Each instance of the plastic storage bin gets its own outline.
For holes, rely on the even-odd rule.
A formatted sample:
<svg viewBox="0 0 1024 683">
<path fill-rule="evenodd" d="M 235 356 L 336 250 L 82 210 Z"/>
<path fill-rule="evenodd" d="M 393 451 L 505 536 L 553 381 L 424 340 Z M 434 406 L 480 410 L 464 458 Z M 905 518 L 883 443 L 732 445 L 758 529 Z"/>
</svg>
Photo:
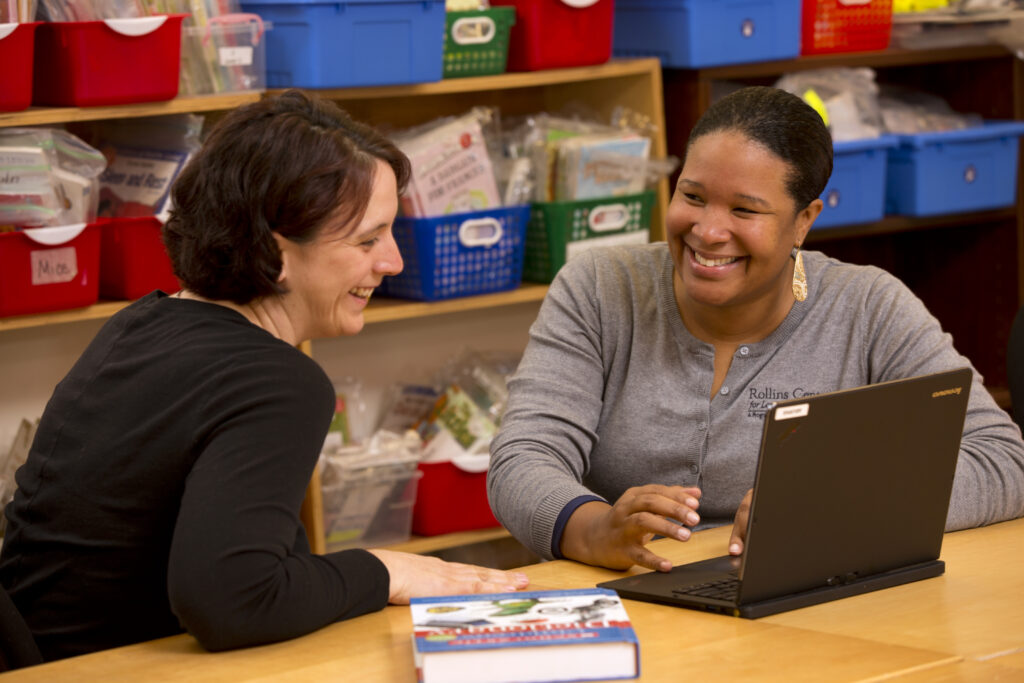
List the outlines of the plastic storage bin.
<svg viewBox="0 0 1024 683">
<path fill-rule="evenodd" d="M 207 27 L 184 27 L 182 34 L 182 51 L 180 89 L 181 94 L 204 94 L 266 89 L 265 30 L 272 30 L 272 25 L 264 22 L 258 15 L 237 13 L 211 17 Z"/>
<path fill-rule="evenodd" d="M 40 24 L 36 32 L 33 104 L 60 106 L 91 106 L 167 100 L 177 97 L 179 81 L 182 14 L 138 18 Z"/>
<path fill-rule="evenodd" d="M 529 206 L 515 206 L 488 210 L 455 214 L 433 218 L 397 218 L 393 228 L 396 241 L 404 260 L 404 269 L 400 274 L 385 279 L 383 295 L 429 301 L 515 289 L 521 283 L 527 224 L 530 212 Z"/>
<path fill-rule="evenodd" d="M 921 216 L 997 208 L 1012 205 L 1016 198 L 1019 140 L 1024 133 L 1024 121 L 991 121 L 982 126 L 960 130 L 897 136 L 900 144 L 889 151 L 887 165 L 886 209 L 888 213 Z"/>
<path fill-rule="evenodd" d="M 638 194 L 612 198 L 557 202 L 539 202 L 532 205 L 526 243 L 526 252 L 523 270 L 523 280 L 549 283 L 568 259 L 588 248 L 616 244 L 640 244 L 649 242 L 651 214 L 654 198 L 654 192 L 647 191 Z"/>
<path fill-rule="evenodd" d="M 170 261 L 161 238 L 161 224 L 155 217 L 99 219 L 98 223 L 101 231 L 100 252 L 100 295 L 106 298 L 119 299 L 138 299 L 156 289 L 160 289 L 167 293 L 174 293 L 180 289 L 180 285 L 173 273 Z"/>
<path fill-rule="evenodd" d="M 834 161 L 832 174 L 821 196 L 824 207 L 811 229 L 832 226 L 874 222 L 884 217 L 885 210 L 887 151 L 898 143 L 894 136 L 883 136 L 876 138 L 839 142 L 834 143 Z"/>
<path fill-rule="evenodd" d="M 100 234 L 97 224 L 76 224 L 65 226 L 37 228 L 0 233 L 0 317 L 44 312 L 90 306 L 98 300 Z"/>
<path fill-rule="evenodd" d="M 471 472 L 461 469 L 452 462 L 420 463 L 418 467 L 422 474 L 412 516 L 412 532 L 417 535 L 430 536 L 461 531 L 497 527 L 501 525 L 491 511 L 486 492 L 486 472 Z"/>
<path fill-rule="evenodd" d="M 809 54 L 879 50 L 888 47 L 892 29 L 892 0 L 803 0 L 801 53 Z"/>
<path fill-rule="evenodd" d="M 515 9 L 511 7 L 493 7 L 487 10 L 473 11 L 447 11 L 446 29 L 443 50 L 443 77 L 448 78 L 487 75 L 502 73 L 506 70 L 510 32 L 515 22 Z"/>
<path fill-rule="evenodd" d="M 243 11 L 257 14 L 274 25 L 274 30 L 266 34 L 267 85 L 271 87 L 330 88 L 436 81 L 441 79 L 445 20 L 444 0 L 424 0 L 417 2 L 398 0 L 376 0 L 364 2 L 318 2 L 314 0 L 242 0 Z"/>
<path fill-rule="evenodd" d="M 511 32 L 507 69 L 511 71 L 529 71 L 606 63 L 611 56 L 614 0 L 491 0 L 491 6 L 515 6 L 517 15 L 516 25 Z"/>
<path fill-rule="evenodd" d="M 35 32 L 39 22 L 31 23 L 0 23 L 0 66 L 0 94 L 0 111 L 18 111 L 26 109 L 31 104 L 32 94 L 33 56 Z"/>
<path fill-rule="evenodd" d="M 321 491 L 326 550 L 331 552 L 347 548 L 379 546 L 405 541 L 409 539 L 414 501 L 417 496 L 417 484 L 422 474 L 416 469 L 416 458 L 373 461 L 358 459 L 353 461 L 327 456 L 325 461 Z"/>
<path fill-rule="evenodd" d="M 666 67 L 692 68 L 792 58 L 800 54 L 800 24 L 801 0 L 616 0 L 613 54 L 626 57 L 657 56 Z"/>
</svg>

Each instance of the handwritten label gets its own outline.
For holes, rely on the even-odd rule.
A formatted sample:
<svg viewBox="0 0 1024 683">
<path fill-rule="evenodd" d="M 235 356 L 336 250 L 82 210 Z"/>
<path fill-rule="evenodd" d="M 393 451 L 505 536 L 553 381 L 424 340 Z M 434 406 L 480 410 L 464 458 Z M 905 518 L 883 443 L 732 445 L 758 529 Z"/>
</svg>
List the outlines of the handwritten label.
<svg viewBox="0 0 1024 683">
<path fill-rule="evenodd" d="M 73 246 L 54 249 L 42 250 L 35 250 L 30 252 L 31 264 L 31 285 L 55 284 L 69 282 L 75 279 L 78 275 L 76 250 Z"/>
<path fill-rule="evenodd" d="M 253 62 L 253 48 L 250 46 L 239 46 L 237 47 L 223 47 L 219 48 L 219 62 L 221 66 L 251 66 Z"/>
</svg>

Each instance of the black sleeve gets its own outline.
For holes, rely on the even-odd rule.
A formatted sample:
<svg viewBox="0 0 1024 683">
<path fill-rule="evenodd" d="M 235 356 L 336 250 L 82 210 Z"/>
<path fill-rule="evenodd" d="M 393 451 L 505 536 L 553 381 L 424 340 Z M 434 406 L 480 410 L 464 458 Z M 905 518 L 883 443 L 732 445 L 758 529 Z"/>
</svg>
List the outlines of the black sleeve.
<svg viewBox="0 0 1024 683">
<path fill-rule="evenodd" d="M 245 369 L 220 383 L 224 390 L 209 398 L 204 442 L 197 445 L 201 453 L 187 479 L 169 557 L 168 590 L 172 608 L 184 627 L 208 650 L 230 649 L 298 637 L 335 621 L 380 609 L 388 603 L 389 579 L 385 565 L 367 551 L 351 550 L 322 556 L 311 554 L 299 517 L 301 504 L 333 411 L 333 392 L 329 382 L 313 361 L 303 356 L 283 364 L 278 356 L 271 362 L 247 362 Z"/>
</svg>

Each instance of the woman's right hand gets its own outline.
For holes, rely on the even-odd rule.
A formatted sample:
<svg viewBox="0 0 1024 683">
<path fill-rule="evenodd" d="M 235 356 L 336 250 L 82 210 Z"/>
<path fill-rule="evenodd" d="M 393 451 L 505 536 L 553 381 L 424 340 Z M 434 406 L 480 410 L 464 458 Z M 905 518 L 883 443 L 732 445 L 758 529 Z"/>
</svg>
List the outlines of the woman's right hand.
<svg viewBox="0 0 1024 683">
<path fill-rule="evenodd" d="M 508 572 L 467 564 L 447 562 L 435 557 L 372 548 L 370 552 L 383 562 L 389 573 L 390 579 L 389 604 L 408 604 L 410 598 L 474 593 L 495 593 L 516 591 L 525 588 L 529 582 L 528 576 L 519 572 Z"/>
<path fill-rule="evenodd" d="M 564 528 L 560 548 L 564 557 L 599 566 L 615 569 L 627 569 L 634 564 L 661 571 L 670 571 L 672 562 L 655 554 L 645 547 L 655 534 L 683 541 L 690 539 L 690 528 L 701 520 L 696 512 L 702 491 L 695 487 L 666 486 L 651 484 L 628 489 L 612 506 L 598 501 L 586 502 L 574 511 Z"/>
</svg>

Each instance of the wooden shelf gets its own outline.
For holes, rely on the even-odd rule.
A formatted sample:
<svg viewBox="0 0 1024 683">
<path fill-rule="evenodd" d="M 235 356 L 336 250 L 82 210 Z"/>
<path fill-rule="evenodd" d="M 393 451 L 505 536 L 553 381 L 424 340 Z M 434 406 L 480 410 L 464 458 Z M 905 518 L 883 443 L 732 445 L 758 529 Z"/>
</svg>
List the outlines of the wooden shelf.
<svg viewBox="0 0 1024 683">
<path fill-rule="evenodd" d="M 500 90 L 547 87 L 552 85 L 569 84 L 620 77 L 632 77 L 649 74 L 660 69 L 659 61 L 654 58 L 624 60 L 614 59 L 603 65 L 557 69 L 518 73 L 509 73 L 487 76 L 446 79 L 434 82 L 387 86 L 361 87 L 334 89 L 316 89 L 317 94 L 333 100 L 352 100 L 458 94 Z M 267 94 L 276 94 L 285 91 L 282 89 L 269 89 Z"/>
<path fill-rule="evenodd" d="M 91 107 L 32 107 L 24 111 L 0 113 L 0 127 L 66 123 L 68 122 L 131 118 L 171 114 L 217 111 L 231 109 L 244 104 L 257 101 L 262 97 L 262 91 L 248 91 L 244 92 L 210 95 L 187 96 L 165 101 L 144 103 Z"/>
<path fill-rule="evenodd" d="M 1014 206 L 1001 209 L 955 214 L 947 214 L 923 217 L 903 216 L 885 216 L 882 220 L 872 223 L 829 227 L 812 229 L 805 240 L 808 245 L 831 240 L 925 230 L 962 225 L 966 228 L 980 224 L 1015 220 L 1017 214 Z"/>
<path fill-rule="evenodd" d="M 891 48 L 879 51 L 800 56 L 794 59 L 739 64 L 680 71 L 697 71 L 703 78 L 723 80 L 776 76 L 796 71 L 827 68 L 837 68 L 876 67 L 880 68 L 971 61 L 1006 57 L 1010 52 L 1001 45 L 975 45 L 921 50 Z"/>
<path fill-rule="evenodd" d="M 424 302 L 382 298 L 374 300 L 365 312 L 365 320 L 367 324 L 428 317 L 442 314 L 493 308 L 503 306 L 542 301 L 547 291 L 547 285 L 537 284 L 525 284 L 516 289 L 504 292 L 432 302 Z M 84 308 L 4 318 L 0 318 L 0 333 L 11 330 L 46 326 L 82 321 L 107 319 L 132 302 L 126 301 L 104 301 Z"/>
</svg>

